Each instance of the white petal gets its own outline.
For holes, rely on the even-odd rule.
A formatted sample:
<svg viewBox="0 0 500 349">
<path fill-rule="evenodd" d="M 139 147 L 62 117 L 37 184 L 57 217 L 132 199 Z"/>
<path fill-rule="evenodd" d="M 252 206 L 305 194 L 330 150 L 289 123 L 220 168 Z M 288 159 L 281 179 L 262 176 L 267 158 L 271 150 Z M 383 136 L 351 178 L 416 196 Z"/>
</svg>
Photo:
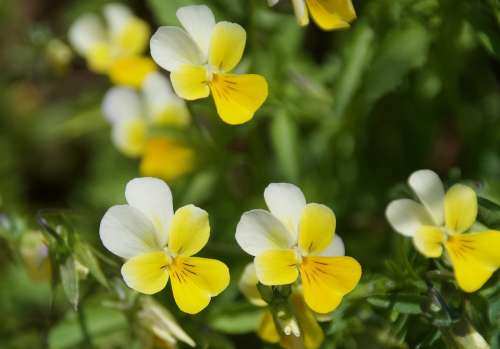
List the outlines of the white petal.
<svg viewBox="0 0 500 349">
<path fill-rule="evenodd" d="M 293 7 L 294 9 L 295 15 L 299 24 L 299 25 L 304 26 L 308 24 L 309 22 L 309 18 L 306 6 L 305 0 L 292 0 Z"/>
<path fill-rule="evenodd" d="M 168 240 L 169 225 L 174 213 L 173 212 L 172 195 L 169 187 L 165 182 L 157 178 L 144 177 L 133 179 L 127 183 L 125 194 L 128 203 L 139 210 L 150 219 L 155 229 L 157 236 L 157 240 L 160 246 L 165 246 Z"/>
<path fill-rule="evenodd" d="M 215 24 L 215 19 L 211 10 L 206 5 L 193 5 L 191 6 L 185 6 L 178 9 L 176 13 L 177 17 L 182 25 L 199 47 L 206 60 L 208 57 L 208 53 L 210 44 L 211 34 Z"/>
<path fill-rule="evenodd" d="M 125 119 L 132 118 L 141 117 L 142 111 L 141 101 L 137 93 L 132 89 L 125 87 L 114 87 L 109 89 L 104 97 L 102 105 L 102 111 L 106 119 L 113 124 Z"/>
<path fill-rule="evenodd" d="M 150 44 L 151 54 L 156 63 L 163 68 L 169 71 L 173 71 L 183 64 L 189 64 L 200 65 L 204 63 L 203 55 L 195 42 L 191 38 L 187 32 L 178 27 L 164 26 L 158 29 L 151 38 Z"/>
<path fill-rule="evenodd" d="M 141 155 L 144 149 L 146 138 L 146 124 L 143 118 L 139 117 L 131 118 L 129 117 L 114 123 L 112 129 L 112 140 L 114 144 L 121 152 L 130 157 L 137 157 Z"/>
<path fill-rule="evenodd" d="M 257 306 L 266 306 L 267 304 L 262 298 L 257 288 L 258 280 L 254 263 L 249 263 L 245 268 L 239 281 L 238 284 L 240 291 L 242 292 L 249 302 Z"/>
<path fill-rule="evenodd" d="M 430 170 L 420 170 L 413 173 L 408 180 L 409 185 L 413 190 L 426 209 L 428 210 L 434 220 L 435 225 L 441 226 L 444 222 L 444 188 L 442 182 L 437 174 Z"/>
<path fill-rule="evenodd" d="M 274 249 L 284 249 L 289 248 L 294 245 L 295 241 L 291 235 L 279 220 L 268 212 L 260 209 L 246 212 L 243 214 L 236 228 L 236 240 L 242 249 L 249 254 L 255 256 L 267 250 Z"/>
<path fill-rule="evenodd" d="M 75 21 L 70 27 L 68 35 L 69 40 L 74 49 L 81 55 L 85 55 L 97 42 L 106 42 L 106 35 L 102 24 L 98 16 L 93 14 L 84 14 Z"/>
<path fill-rule="evenodd" d="M 268 0 L 268 4 L 269 6 L 273 6 L 277 4 L 279 1 L 280 0 Z"/>
<path fill-rule="evenodd" d="M 99 234 L 103 244 L 107 249 L 116 255 L 126 259 L 145 253 L 154 251 L 160 249 L 156 242 L 156 238 L 154 228 L 149 220 L 138 210 L 128 205 L 116 205 L 107 210 L 100 223 Z"/>
<path fill-rule="evenodd" d="M 318 255 L 323 256 L 330 257 L 337 256 L 344 256 L 345 254 L 345 249 L 343 241 L 338 235 L 335 235 L 334 238 L 328 247 Z"/>
<path fill-rule="evenodd" d="M 432 219 L 423 206 L 415 201 L 408 199 L 400 199 L 391 202 L 386 209 L 386 216 L 393 229 L 402 234 L 408 236 L 413 236 L 422 225 L 434 225 Z"/>
<path fill-rule="evenodd" d="M 293 235 L 295 240 L 297 239 L 298 222 L 299 222 L 302 210 L 306 206 L 306 201 L 303 193 L 297 186 L 287 183 L 272 183 L 265 188 L 264 195 L 265 201 L 271 213 L 278 218 Z"/>
<path fill-rule="evenodd" d="M 122 4 L 118 3 L 111 3 L 104 6 L 104 16 L 108 24 L 111 36 L 114 37 L 119 35 L 123 32 L 125 28 L 135 16 L 128 7 Z"/>
</svg>

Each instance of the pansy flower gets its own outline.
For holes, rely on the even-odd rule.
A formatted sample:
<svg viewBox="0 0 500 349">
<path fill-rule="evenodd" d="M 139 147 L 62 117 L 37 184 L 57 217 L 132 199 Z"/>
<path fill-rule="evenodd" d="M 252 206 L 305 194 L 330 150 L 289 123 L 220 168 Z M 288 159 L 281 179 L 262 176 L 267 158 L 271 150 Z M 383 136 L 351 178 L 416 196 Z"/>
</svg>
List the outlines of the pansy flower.
<svg viewBox="0 0 500 349">
<path fill-rule="evenodd" d="M 200 312 L 209 304 L 211 298 L 222 292 L 229 285 L 229 270 L 225 264 L 215 259 L 192 257 L 207 244 L 210 233 L 210 226 L 207 212 L 193 205 L 186 205 L 173 212 L 172 197 L 169 187 L 161 179 L 145 177 L 130 180 L 126 186 L 125 195 L 128 204 L 114 206 L 108 209 L 101 221 L 99 234 L 104 246 L 114 254 L 127 260 L 120 271 L 128 287 L 145 294 L 153 294 L 163 290 L 170 278 L 174 298 L 181 311 L 192 314 Z"/>
<path fill-rule="evenodd" d="M 320 28 L 324 30 L 329 30 L 340 29 L 349 27 L 351 22 L 357 17 L 351 0 L 291 0 L 293 5 L 294 11 L 299 25 L 304 26 L 309 23 L 309 14 Z M 268 4 L 272 6 L 276 5 L 280 0 L 268 0 Z"/>
<path fill-rule="evenodd" d="M 254 264 L 251 263 L 246 266 L 238 284 L 241 292 L 244 294 L 248 301 L 255 305 L 263 308 L 263 313 L 257 329 L 257 333 L 262 340 L 271 343 L 280 343 L 285 348 L 296 348 L 295 341 L 301 341 L 300 346 L 303 345 L 307 349 L 315 349 L 320 346 L 324 338 L 324 334 L 315 317 L 314 313 L 306 306 L 302 293 L 298 290 L 294 290 L 290 297 L 290 303 L 299 328 L 297 329 L 291 328 L 285 328 L 284 331 L 290 332 L 285 338 L 281 338 L 274 322 L 272 313 L 267 304 L 261 297 L 257 287 L 258 281 Z M 301 339 L 295 338 L 299 334 Z M 298 331 L 299 333 L 293 333 Z"/>
<path fill-rule="evenodd" d="M 500 232 L 491 230 L 480 232 L 467 232 L 472 226 L 476 220 L 478 209 L 478 203 L 476 194 L 470 187 L 460 184 L 455 184 L 445 192 L 443 184 L 435 172 L 428 170 L 420 170 L 413 173 L 409 178 L 408 183 L 421 203 L 408 199 L 401 199 L 393 201 L 388 205 L 386 212 L 387 219 L 396 231 L 406 236 L 411 237 L 416 248 L 423 255 L 430 258 L 438 258 L 446 251 L 453 266 L 455 277 L 460 288 L 467 292 L 473 292 L 481 288 L 484 284 L 498 268 L 500 264 Z"/>
<path fill-rule="evenodd" d="M 103 113 L 112 126 L 112 141 L 121 152 L 130 157 L 137 157 L 142 156 L 140 171 L 142 175 L 160 177 L 166 180 L 172 180 L 185 174 L 192 170 L 194 163 L 194 155 L 192 149 L 179 140 L 160 136 L 148 137 L 148 129 L 149 125 L 183 128 L 189 124 L 191 119 L 189 112 L 183 100 L 177 97 L 171 89 L 168 79 L 156 72 L 147 75 L 140 95 L 136 90 L 123 86 L 116 86 L 110 89 L 105 95 L 102 106 Z"/>
<path fill-rule="evenodd" d="M 285 183 L 272 183 L 265 189 L 264 197 L 270 212 L 262 209 L 252 210 L 243 214 L 237 226 L 236 239 L 242 249 L 255 257 L 254 262 L 258 279 L 263 285 L 282 285 L 294 283 L 300 276 L 303 288 L 305 301 L 312 310 L 319 313 L 327 313 L 333 311 L 340 303 L 344 295 L 353 290 L 361 276 L 361 266 L 354 258 L 338 255 L 344 250 L 341 240 L 335 237 L 336 218 L 332 210 L 326 206 L 315 203 L 306 204 L 305 198 L 301 190 L 294 185 Z"/>
<path fill-rule="evenodd" d="M 150 29 L 147 23 L 134 15 L 126 5 L 115 3 L 111 3 L 104 6 L 103 14 L 106 21 L 105 25 L 96 14 L 88 13 L 81 15 L 71 26 L 68 34 L 70 43 L 77 52 L 86 59 L 88 67 L 94 72 L 108 74 L 113 83 L 135 87 L 141 86 L 145 77 L 157 68 L 150 58 L 141 56 L 146 48 L 150 34 Z"/>
<path fill-rule="evenodd" d="M 207 97 L 212 93 L 219 116 L 228 124 L 241 124 L 250 120 L 258 108 L 263 104 L 268 94 L 267 82 L 262 76 L 254 74 L 234 74 L 230 73 L 241 60 L 246 42 L 246 32 L 240 25 L 224 21 L 216 23 L 213 13 L 207 6 L 201 5 L 180 7 L 177 11 L 177 16 L 183 28 L 172 26 L 163 26 L 158 29 L 151 39 L 151 54 L 156 63 L 171 73 L 172 84 L 177 95 L 186 100 L 194 100 Z"/>
</svg>

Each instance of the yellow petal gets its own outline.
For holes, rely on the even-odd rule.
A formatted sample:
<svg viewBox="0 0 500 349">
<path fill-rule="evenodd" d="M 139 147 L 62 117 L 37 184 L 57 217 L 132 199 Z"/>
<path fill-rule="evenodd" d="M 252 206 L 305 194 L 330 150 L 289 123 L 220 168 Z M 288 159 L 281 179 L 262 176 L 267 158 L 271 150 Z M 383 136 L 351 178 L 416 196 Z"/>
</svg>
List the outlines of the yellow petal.
<svg viewBox="0 0 500 349">
<path fill-rule="evenodd" d="M 256 256 L 254 262 L 258 279 L 263 285 L 281 285 L 294 283 L 298 276 L 298 270 L 297 265 L 298 263 L 297 256 L 294 250 L 268 250 Z"/>
<path fill-rule="evenodd" d="M 147 23 L 139 18 L 134 18 L 129 20 L 127 24 L 121 32 L 120 34 L 113 38 L 114 40 L 114 44 L 118 46 L 124 55 L 137 55 L 142 53 L 145 49 L 149 42 L 151 32 L 149 27 Z"/>
<path fill-rule="evenodd" d="M 90 47 L 86 55 L 86 58 L 89 69 L 97 73 L 103 73 L 107 71 L 113 63 L 114 59 L 111 52 L 111 48 L 109 44 L 105 42 L 97 42 Z"/>
<path fill-rule="evenodd" d="M 291 296 L 291 300 L 294 312 L 301 330 L 303 338 L 305 349 L 315 349 L 319 347 L 322 343 L 324 339 L 324 334 L 322 329 L 319 325 L 313 312 L 307 307 L 302 294 L 298 293 L 293 293 Z"/>
<path fill-rule="evenodd" d="M 160 110 L 155 113 L 151 114 L 151 118 L 152 122 L 156 125 L 177 127 L 181 128 L 186 126 L 190 123 L 191 117 L 188 109 L 185 104 L 181 103 L 172 103 L 167 105 L 161 110 Z"/>
<path fill-rule="evenodd" d="M 208 214 L 205 210 L 199 208 L 193 205 L 187 205 L 178 209 L 175 213 L 170 226 L 170 230 L 168 247 L 170 251 L 177 255 L 190 256 L 195 254 L 203 248 L 209 239 L 210 229 Z"/>
<path fill-rule="evenodd" d="M 266 80 L 262 76 L 254 74 L 235 75 L 233 74 L 215 74 L 210 84 L 213 96 L 218 113 L 222 120 L 229 124 L 241 124 L 250 120 L 266 99 L 268 95 L 268 88 Z"/>
<path fill-rule="evenodd" d="M 119 122 L 113 126 L 112 133 L 112 139 L 117 148 L 126 155 L 132 157 L 140 156 L 144 148 L 146 133 L 146 126 L 144 120 L 139 117 L 134 118 L 129 118 Z"/>
<path fill-rule="evenodd" d="M 349 24 L 356 16 L 351 0 L 306 0 L 310 14 L 319 27 L 325 30 L 329 30 L 345 28 L 350 26 Z"/>
<path fill-rule="evenodd" d="M 277 343 L 280 341 L 280 337 L 277 331 L 271 312 L 268 310 L 263 313 L 263 316 L 259 324 L 257 331 L 258 336 L 264 341 L 271 343 Z"/>
<path fill-rule="evenodd" d="M 340 257 L 318 257 L 304 257 L 300 270 L 304 293 L 304 297 L 307 304 L 312 310 L 318 313 L 327 313 L 333 311 L 340 303 L 344 295 L 353 290 L 359 281 L 361 276 L 361 266 L 354 258 L 342 256 Z"/>
<path fill-rule="evenodd" d="M 446 243 L 447 250 L 452 262 L 456 279 L 459 286 L 466 292 L 473 292 L 481 288 L 484 284 L 498 268 L 500 265 L 500 231 L 488 231 L 485 232 L 455 235 L 450 237 Z"/>
<path fill-rule="evenodd" d="M 192 149 L 177 141 L 162 137 L 149 139 L 146 143 L 143 156 L 140 165 L 140 172 L 142 176 L 163 178 L 166 181 L 172 181 L 188 173 L 193 169 L 194 163 L 194 154 Z"/>
<path fill-rule="evenodd" d="M 200 312 L 209 304 L 211 297 L 218 295 L 228 286 L 230 278 L 229 271 L 226 265 L 218 260 L 194 257 L 176 257 L 171 267 L 170 273 L 171 277 L 172 289 L 175 301 L 181 310 L 187 313 L 194 314 Z"/>
<path fill-rule="evenodd" d="M 173 88 L 178 96 L 187 100 L 194 100 L 207 97 L 210 92 L 208 85 L 208 73 L 205 67 L 197 65 L 183 64 L 176 70 L 172 72 L 170 76 Z"/>
<path fill-rule="evenodd" d="M 145 79 L 148 75 L 156 70 L 156 66 L 152 60 L 148 58 L 139 56 L 129 56 L 117 59 L 110 65 L 109 75 L 112 82 L 118 85 L 123 85 L 131 87 L 141 87 Z"/>
<path fill-rule="evenodd" d="M 216 24 L 212 32 L 209 56 L 209 64 L 220 72 L 227 72 L 233 69 L 240 61 L 245 47 L 246 39 L 246 32 L 240 25 L 223 21 Z"/>
<path fill-rule="evenodd" d="M 336 224 L 336 219 L 332 210 L 324 205 L 313 203 L 311 203 L 306 205 L 301 214 L 301 218 L 299 224 L 299 246 L 305 255 L 320 253 L 322 251 L 329 245 L 333 238 Z"/>
<path fill-rule="evenodd" d="M 475 193 L 471 188 L 461 184 L 455 184 L 447 192 L 445 196 L 445 219 L 446 227 L 453 232 L 460 233 L 470 228 L 476 219 L 478 207 L 477 204 L 477 198 Z"/>
<path fill-rule="evenodd" d="M 443 249 L 442 245 L 446 239 L 446 235 L 440 228 L 432 226 L 422 226 L 415 234 L 413 238 L 414 245 L 420 253 L 427 257 L 434 258 L 441 256 Z"/>
<path fill-rule="evenodd" d="M 131 288 L 139 292 L 146 294 L 153 294 L 159 292 L 166 286 L 168 279 L 168 273 L 166 268 L 168 264 L 168 259 L 164 252 L 151 252 L 134 257 L 130 259 L 122 266 L 121 273 L 127 285 Z"/>
<path fill-rule="evenodd" d="M 239 280 L 238 285 L 240 290 L 249 302 L 257 306 L 266 306 L 267 304 L 262 298 L 258 289 L 258 279 L 256 274 L 255 267 L 253 263 L 249 263 L 245 268 Z"/>
</svg>

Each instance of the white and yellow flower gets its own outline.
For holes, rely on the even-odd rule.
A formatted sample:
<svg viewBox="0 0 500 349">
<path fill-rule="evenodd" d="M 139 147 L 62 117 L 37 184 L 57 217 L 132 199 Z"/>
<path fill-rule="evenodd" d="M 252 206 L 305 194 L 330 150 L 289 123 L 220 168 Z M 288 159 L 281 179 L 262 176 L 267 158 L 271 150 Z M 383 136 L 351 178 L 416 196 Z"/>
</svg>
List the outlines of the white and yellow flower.
<svg viewBox="0 0 500 349">
<path fill-rule="evenodd" d="M 199 312 L 207 306 L 212 298 L 222 292 L 229 285 L 229 270 L 225 264 L 217 260 L 192 256 L 203 248 L 209 239 L 210 227 L 207 212 L 193 205 L 182 206 L 174 214 L 171 191 L 161 179 L 144 177 L 131 180 L 126 186 L 125 195 L 128 205 L 115 205 L 107 211 L 101 221 L 99 234 L 104 246 L 114 254 L 127 260 L 120 271 L 128 287 L 145 294 L 153 294 L 163 290 L 170 278 L 175 301 L 183 312 L 194 314 Z"/>
<path fill-rule="evenodd" d="M 160 177 L 168 181 L 181 176 L 191 171 L 194 165 L 194 155 L 193 150 L 182 142 L 162 136 L 148 137 L 148 125 L 166 126 L 184 128 L 190 123 L 191 117 L 184 101 L 176 96 L 172 90 L 167 78 L 156 72 L 152 72 L 144 81 L 141 95 L 133 89 L 123 86 L 117 86 L 110 89 L 104 97 L 102 109 L 105 116 L 112 126 L 112 139 L 117 148 L 126 155 L 132 157 L 142 156 L 140 171 L 142 175 Z"/>
<path fill-rule="evenodd" d="M 500 264 L 500 232 L 491 230 L 482 232 L 475 232 L 465 233 L 474 223 L 476 219 L 478 208 L 477 196 L 471 188 L 461 184 L 455 184 L 445 193 L 443 185 L 437 174 L 429 170 L 420 170 L 413 173 L 409 178 L 408 183 L 421 203 L 408 199 L 393 200 L 387 207 L 386 214 L 388 220 L 394 229 L 405 236 L 412 237 L 416 249 L 425 256 L 431 258 L 439 258 L 445 249 L 452 263 L 456 280 L 461 289 L 467 292 L 473 292 L 481 288 L 484 284 L 498 268 Z"/>
<path fill-rule="evenodd" d="M 90 69 L 98 73 L 106 73 L 114 83 L 124 85 L 136 87 L 140 86 L 147 75 L 156 69 L 154 62 L 149 58 L 141 56 L 146 48 L 150 34 L 150 29 L 147 23 L 134 15 L 126 5 L 115 3 L 111 3 L 104 6 L 103 14 L 106 21 L 106 26 L 96 14 L 88 13 L 81 15 L 71 26 L 68 34 L 70 43 L 78 53 L 85 58 Z"/>
<path fill-rule="evenodd" d="M 299 25 L 304 26 L 309 23 L 309 14 L 320 28 L 324 30 L 332 30 L 345 28 L 349 27 L 351 22 L 356 18 L 356 13 L 351 0 L 292 0 L 294 11 Z M 277 4 L 280 0 L 268 0 L 269 7 Z"/>
<path fill-rule="evenodd" d="M 160 27 L 151 38 L 151 54 L 156 63 L 171 73 L 171 81 L 177 95 L 186 100 L 193 100 L 208 97 L 211 90 L 218 113 L 222 120 L 230 124 L 239 124 L 249 121 L 267 98 L 268 92 L 267 82 L 262 76 L 254 74 L 229 74 L 240 61 L 245 47 L 246 39 L 246 32 L 240 25 L 224 21 L 216 23 L 213 13 L 206 5 L 181 7 L 177 11 L 177 16 L 183 27 L 167 26 Z"/>
<path fill-rule="evenodd" d="M 344 295 L 353 290 L 361 276 L 361 266 L 354 258 L 343 256 L 344 248 L 341 239 L 335 236 L 336 219 L 332 210 L 324 205 L 313 203 L 306 204 L 305 197 L 299 188 L 291 184 L 283 183 L 272 183 L 265 189 L 264 197 L 270 212 L 260 209 L 249 211 L 243 214 L 236 230 L 236 240 L 243 250 L 253 256 L 257 275 L 260 282 L 265 285 L 282 285 L 294 283 L 300 275 L 303 287 L 305 301 L 312 310 L 319 313 L 327 313 L 333 311 L 340 303 Z"/>
<path fill-rule="evenodd" d="M 300 339 L 294 334 L 292 329 L 284 329 L 284 331 L 291 333 L 284 338 L 281 338 L 274 322 L 272 312 L 267 308 L 268 304 L 261 297 L 257 287 L 258 280 L 254 264 L 251 263 L 246 266 L 238 284 L 241 292 L 245 295 L 249 302 L 264 309 L 260 322 L 257 329 L 257 333 L 262 340 L 272 343 L 280 343 L 285 348 L 297 348 L 293 345 L 294 341 L 299 340 L 306 349 L 315 349 L 320 346 L 324 338 L 324 334 L 315 317 L 314 313 L 306 306 L 302 293 L 298 291 L 294 291 L 290 298 L 294 315 L 296 318 L 300 333 Z"/>
</svg>

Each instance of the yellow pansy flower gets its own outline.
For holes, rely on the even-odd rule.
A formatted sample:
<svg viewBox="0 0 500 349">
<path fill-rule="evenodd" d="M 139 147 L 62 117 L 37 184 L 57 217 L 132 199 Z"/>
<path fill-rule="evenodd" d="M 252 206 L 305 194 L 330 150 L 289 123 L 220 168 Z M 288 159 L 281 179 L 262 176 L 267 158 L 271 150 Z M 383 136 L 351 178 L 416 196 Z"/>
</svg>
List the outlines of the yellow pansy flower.
<svg viewBox="0 0 500 349">
<path fill-rule="evenodd" d="M 71 26 L 68 34 L 70 43 L 78 53 L 86 59 L 89 68 L 95 72 L 108 74 L 111 80 L 117 84 L 135 87 L 140 86 L 147 75 L 156 69 L 154 62 L 148 58 L 141 56 L 148 43 L 150 32 L 148 24 L 134 15 L 126 5 L 115 3 L 111 3 L 104 6 L 103 14 L 106 21 L 106 27 L 97 15 L 89 13 L 81 15 Z"/>
<path fill-rule="evenodd" d="M 294 11 L 299 25 L 304 26 L 309 23 L 309 14 L 320 28 L 324 30 L 329 30 L 340 29 L 349 27 L 351 22 L 356 18 L 356 13 L 351 0 L 292 0 Z M 268 4 L 272 6 L 276 5 L 280 0 L 268 0 Z"/>
<path fill-rule="evenodd" d="M 262 76 L 254 74 L 229 74 L 240 61 L 243 53 L 246 41 L 246 32 L 240 25 L 224 21 L 216 23 L 213 13 L 206 5 L 181 7 L 177 11 L 177 16 L 183 27 L 165 26 L 159 28 L 151 39 L 151 54 L 156 63 L 171 73 L 171 81 L 177 95 L 186 100 L 194 100 L 207 97 L 212 93 L 219 116 L 228 124 L 241 124 L 250 120 L 258 108 L 263 104 L 268 94 L 267 82 Z"/>
<path fill-rule="evenodd" d="M 455 277 L 460 288 L 467 292 L 473 292 L 481 288 L 484 284 L 498 268 L 500 264 L 500 231 L 491 231 L 463 233 L 472 226 L 476 219 L 478 208 L 476 193 L 470 188 L 461 184 L 455 184 L 445 193 L 443 185 L 437 174 L 429 170 L 420 170 L 413 173 L 409 178 L 408 182 L 421 203 L 408 199 L 393 200 L 388 206 L 386 212 L 387 219 L 396 231 L 406 236 L 412 237 L 416 249 L 425 256 L 431 258 L 437 258 L 442 255 L 444 246 L 453 266 Z"/>
<path fill-rule="evenodd" d="M 127 156 L 136 157 L 142 155 L 146 148 L 154 152 L 157 159 L 158 150 L 155 145 L 148 145 L 147 130 L 149 124 L 177 127 L 186 127 L 190 122 L 190 114 L 184 102 L 173 93 L 167 79 L 159 73 L 155 72 L 149 74 L 143 83 L 142 94 L 140 94 L 133 89 L 123 86 L 115 86 L 108 91 L 103 99 L 102 108 L 103 114 L 112 126 L 112 139 L 117 148 Z M 185 146 L 178 142 L 177 147 L 183 147 L 187 151 L 191 151 Z M 145 166 L 151 169 L 151 164 Z M 180 157 L 175 154 L 174 159 Z M 183 163 L 181 168 L 187 167 Z M 181 169 L 176 172 L 183 172 Z"/>
<path fill-rule="evenodd" d="M 212 298 L 222 292 L 229 285 L 229 270 L 225 264 L 217 260 L 192 256 L 203 248 L 209 239 L 210 227 L 207 212 L 193 205 L 187 205 L 173 211 L 171 190 L 163 181 L 156 178 L 144 177 L 130 180 L 126 186 L 125 195 L 128 204 L 113 206 L 107 211 L 101 221 L 99 234 L 103 244 L 109 251 L 126 260 L 121 270 L 125 282 L 130 288 L 145 294 L 154 294 L 165 288 L 169 278 L 176 303 L 183 312 L 194 314 L 199 312 L 207 306 Z"/>
<path fill-rule="evenodd" d="M 306 349 L 315 349 L 320 346 L 324 338 L 324 334 L 315 317 L 313 312 L 306 306 L 302 293 L 294 290 L 290 298 L 294 314 L 297 320 L 300 332 L 302 335 L 300 339 L 294 334 L 295 330 L 289 329 L 284 330 L 291 333 L 284 338 L 281 338 L 274 322 L 272 314 L 269 309 L 264 309 L 260 322 L 258 326 L 257 333 L 262 340 L 272 343 L 280 343 L 284 348 L 295 349 L 294 341 L 300 341 L 300 348 L 303 344 Z M 250 302 L 255 305 L 264 308 L 268 306 L 266 302 L 261 297 L 257 287 L 258 280 L 254 264 L 251 263 L 246 266 L 238 284 L 241 291 Z"/>
<path fill-rule="evenodd" d="M 243 214 L 236 229 L 236 240 L 243 250 L 253 256 L 257 275 L 260 282 L 265 285 L 282 285 L 294 283 L 300 275 L 306 303 L 314 312 L 325 313 L 333 311 L 340 303 L 344 295 L 353 290 L 361 276 L 361 266 L 354 258 L 343 256 L 344 249 L 341 240 L 335 237 L 335 216 L 332 210 L 323 205 L 315 203 L 306 204 L 305 198 L 301 190 L 294 185 L 286 183 L 272 183 L 265 189 L 264 197 L 270 212 L 260 209 L 249 211 Z"/>
</svg>

